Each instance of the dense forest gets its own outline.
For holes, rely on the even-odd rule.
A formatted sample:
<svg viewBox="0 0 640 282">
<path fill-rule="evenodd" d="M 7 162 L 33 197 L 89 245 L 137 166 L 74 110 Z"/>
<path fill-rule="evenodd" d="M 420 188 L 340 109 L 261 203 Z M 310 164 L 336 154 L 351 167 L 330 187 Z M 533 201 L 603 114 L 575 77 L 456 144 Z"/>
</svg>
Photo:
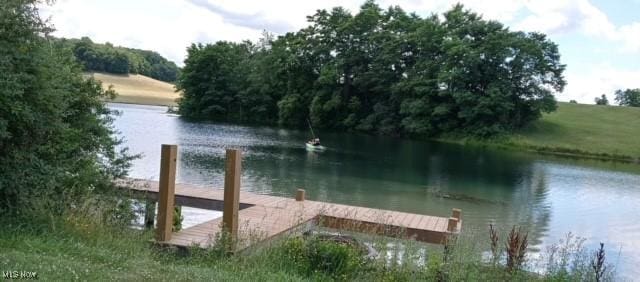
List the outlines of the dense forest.
<svg viewBox="0 0 640 282">
<path fill-rule="evenodd" d="M 54 41 L 57 44 L 71 49 L 79 62 L 83 65 L 85 70 L 118 74 L 141 74 L 156 79 L 168 82 L 175 82 L 181 70 L 173 62 L 169 61 L 156 52 L 145 50 L 113 46 L 111 43 L 100 44 L 92 42 L 90 38 L 84 37 L 80 39 L 58 39 Z"/>
<path fill-rule="evenodd" d="M 479 136 L 487 136 L 519 128 L 540 117 L 542 112 L 550 112 L 557 109 L 553 91 L 562 91 L 566 83 L 563 77 L 565 66 L 561 64 L 557 45 L 546 38 L 544 34 L 511 31 L 498 22 L 485 20 L 458 4 L 441 16 L 435 15 L 423 18 L 397 7 L 381 8 L 372 1 L 366 1 L 355 15 L 340 7 L 319 11 L 308 17 L 309 26 L 298 31 L 275 37 L 267 33 L 257 42 L 218 42 L 206 45 L 194 44 L 189 47 L 182 75 L 176 84 L 183 93 L 179 110 L 185 118 L 232 122 L 275 124 L 287 126 L 305 126 L 308 118 L 315 127 L 393 135 L 436 136 L 446 131 Z"/>
</svg>

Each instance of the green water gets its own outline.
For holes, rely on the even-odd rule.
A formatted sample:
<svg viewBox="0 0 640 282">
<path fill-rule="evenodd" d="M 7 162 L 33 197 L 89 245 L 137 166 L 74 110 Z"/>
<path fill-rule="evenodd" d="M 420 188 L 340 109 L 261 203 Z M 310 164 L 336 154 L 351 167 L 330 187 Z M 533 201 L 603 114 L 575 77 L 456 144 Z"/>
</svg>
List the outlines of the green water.
<svg viewBox="0 0 640 282">
<path fill-rule="evenodd" d="M 634 266 L 640 263 L 640 165 L 549 157 L 526 153 L 508 152 L 423 141 L 412 141 L 344 133 L 317 132 L 327 150 L 323 152 L 308 152 L 303 144 L 311 133 L 274 128 L 185 122 L 174 115 L 168 115 L 163 107 L 111 104 L 123 113 L 114 123 L 133 153 L 142 153 L 144 157 L 134 162 L 131 177 L 154 179 L 158 178 L 160 145 L 164 143 L 179 144 L 178 182 L 200 184 L 212 187 L 222 187 L 225 148 L 241 148 L 243 153 L 242 189 L 265 194 L 292 197 L 298 188 L 304 188 L 309 199 L 338 203 L 448 217 L 452 208 L 461 208 L 463 212 L 463 232 L 485 232 L 489 222 L 505 228 L 515 225 L 525 226 L 529 230 L 532 249 L 542 250 L 571 232 L 585 238 L 587 246 L 592 247 L 603 241 L 611 252 L 609 257 L 623 277 L 632 277 L 640 273 Z M 215 215 L 192 209 L 185 209 L 187 224 L 209 219 Z"/>
</svg>

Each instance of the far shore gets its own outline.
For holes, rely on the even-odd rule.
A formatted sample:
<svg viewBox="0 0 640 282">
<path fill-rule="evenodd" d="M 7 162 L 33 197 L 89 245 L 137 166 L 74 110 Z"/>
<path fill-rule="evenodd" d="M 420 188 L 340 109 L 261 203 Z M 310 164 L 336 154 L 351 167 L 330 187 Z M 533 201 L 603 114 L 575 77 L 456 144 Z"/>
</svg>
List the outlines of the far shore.
<svg viewBox="0 0 640 282">
<path fill-rule="evenodd" d="M 157 80 L 141 75 L 119 75 L 104 73 L 85 73 L 86 76 L 91 76 L 96 79 L 103 82 L 103 87 L 107 88 L 112 85 L 114 89 L 118 94 L 116 99 L 110 102 L 119 103 L 166 106 L 177 106 L 176 100 L 180 97 L 173 84 Z"/>
<path fill-rule="evenodd" d="M 503 136 L 489 139 L 461 138 L 454 136 L 437 137 L 435 141 L 492 147 L 508 150 L 528 151 L 543 154 L 635 163 L 640 163 L 640 139 L 637 135 L 640 130 L 640 123 L 628 122 L 635 120 L 640 120 L 640 108 L 609 106 L 599 106 L 559 102 L 557 111 L 549 114 L 544 114 L 542 118 L 527 127 L 507 136 Z M 176 92 L 173 84 L 155 80 L 141 75 L 116 75 L 100 73 L 87 73 L 98 80 L 102 81 L 105 87 L 112 85 L 118 94 L 115 100 L 109 102 L 117 103 L 177 107 L 176 100 L 180 97 L 180 93 Z"/>
</svg>

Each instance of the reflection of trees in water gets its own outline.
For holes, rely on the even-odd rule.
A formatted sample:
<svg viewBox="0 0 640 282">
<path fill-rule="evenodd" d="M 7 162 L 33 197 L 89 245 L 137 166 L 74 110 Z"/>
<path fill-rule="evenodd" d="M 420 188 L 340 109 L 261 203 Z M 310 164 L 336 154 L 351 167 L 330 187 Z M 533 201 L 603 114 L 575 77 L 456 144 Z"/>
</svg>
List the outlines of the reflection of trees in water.
<svg viewBox="0 0 640 282">
<path fill-rule="evenodd" d="M 523 181 L 517 185 L 516 192 L 514 193 L 510 204 L 509 213 L 504 215 L 504 221 L 501 225 L 517 225 L 525 227 L 529 232 L 529 240 L 531 246 L 539 245 L 549 229 L 549 225 L 551 217 L 551 207 L 548 200 L 548 196 L 549 190 L 545 168 L 540 165 L 534 164 L 530 166 L 531 171 L 529 175 L 523 178 Z"/>
</svg>

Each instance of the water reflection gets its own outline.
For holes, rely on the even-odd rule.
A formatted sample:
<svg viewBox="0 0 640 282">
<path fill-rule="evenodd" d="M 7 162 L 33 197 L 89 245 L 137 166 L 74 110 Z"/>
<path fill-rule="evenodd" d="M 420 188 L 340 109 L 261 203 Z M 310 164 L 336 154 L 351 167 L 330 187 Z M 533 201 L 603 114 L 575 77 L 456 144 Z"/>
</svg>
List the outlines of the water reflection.
<svg viewBox="0 0 640 282">
<path fill-rule="evenodd" d="M 241 148 L 244 156 L 243 161 L 242 189 L 273 195 L 292 196 L 297 188 L 306 188 L 308 198 L 324 201 L 434 215 L 448 216 L 451 208 L 455 207 L 463 209 L 464 230 L 485 233 L 487 224 L 493 221 L 504 228 L 518 225 L 527 226 L 531 233 L 529 238 L 534 248 L 542 248 L 556 241 L 570 231 L 587 238 L 587 243 L 593 246 L 601 241 L 606 243 L 610 251 L 622 249 L 618 270 L 625 275 L 640 274 L 632 267 L 640 264 L 640 224 L 637 220 L 640 206 L 640 166 L 605 162 L 563 159 L 515 152 L 506 152 L 448 144 L 402 140 L 353 134 L 321 133 L 322 142 L 328 149 L 323 152 L 307 152 L 304 145 L 309 133 L 271 128 L 185 122 L 174 116 L 166 115 L 164 108 L 126 105 L 111 105 L 124 113 L 115 123 L 133 152 L 145 154 L 145 158 L 135 161 L 131 176 L 156 179 L 159 169 L 159 151 L 161 143 L 174 143 L 179 145 L 178 181 L 217 187 L 223 187 L 224 152 L 227 147 Z"/>
</svg>

